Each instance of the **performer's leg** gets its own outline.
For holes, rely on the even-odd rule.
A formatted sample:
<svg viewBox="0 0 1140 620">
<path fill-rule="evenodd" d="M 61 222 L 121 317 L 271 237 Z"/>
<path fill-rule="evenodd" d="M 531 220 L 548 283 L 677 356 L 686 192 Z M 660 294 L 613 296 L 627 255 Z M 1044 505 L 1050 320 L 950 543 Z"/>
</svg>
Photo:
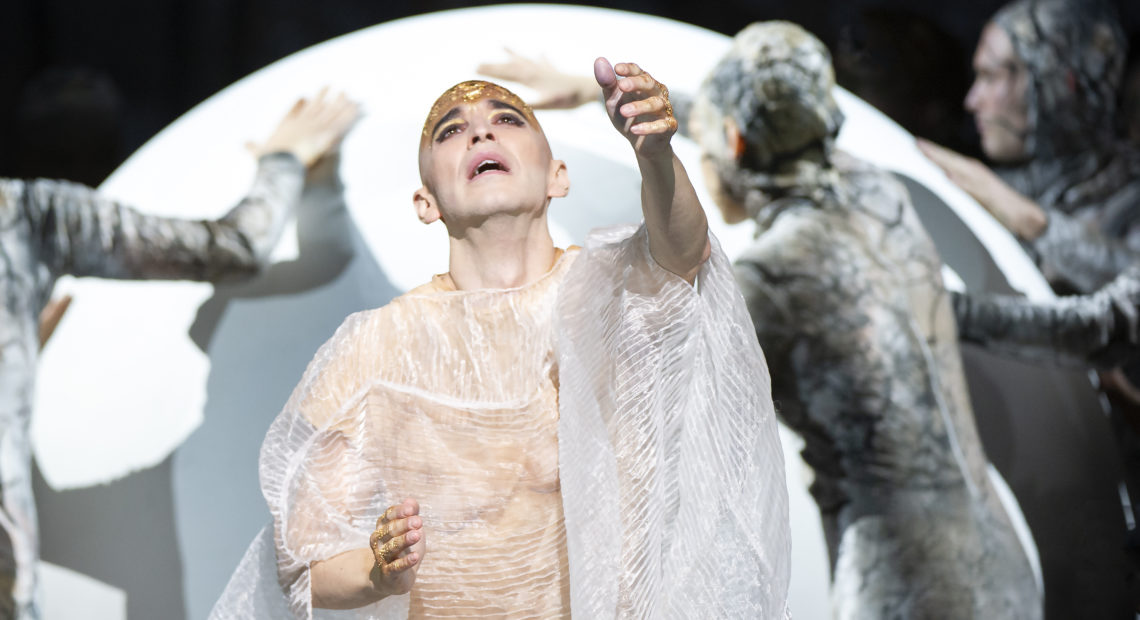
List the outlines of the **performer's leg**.
<svg viewBox="0 0 1140 620">
<path fill-rule="evenodd" d="M 0 534 L 0 617 L 26 620 L 39 619 L 37 566 L 38 550 L 38 527 L 31 480 L 30 438 L 25 424 L 16 423 L 0 430 Z"/>
</svg>

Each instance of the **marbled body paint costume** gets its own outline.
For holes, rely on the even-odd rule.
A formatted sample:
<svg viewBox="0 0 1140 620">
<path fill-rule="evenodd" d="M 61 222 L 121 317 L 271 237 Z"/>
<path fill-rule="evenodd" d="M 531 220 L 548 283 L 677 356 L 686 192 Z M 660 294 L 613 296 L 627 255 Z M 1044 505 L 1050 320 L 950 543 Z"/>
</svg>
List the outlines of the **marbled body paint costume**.
<svg viewBox="0 0 1140 620">
<path fill-rule="evenodd" d="M 1140 360 L 1140 264 L 1135 264 L 1123 272 L 1108 285 L 1089 295 L 1060 297 L 1047 302 L 1031 301 L 1022 297 L 994 295 L 980 296 L 952 293 L 952 301 L 962 340 L 1029 362 L 1074 367 L 1093 366 L 1106 369 Z"/>
<path fill-rule="evenodd" d="M 773 396 L 784 422 L 805 438 L 803 457 L 816 473 L 811 491 L 821 511 L 833 569 L 833 608 L 838 618 L 1041 618 L 1042 604 L 1027 557 L 986 473 L 987 461 L 978 437 L 962 371 L 953 316 L 940 276 L 940 260 L 900 184 L 886 173 L 834 150 L 833 142 L 843 118 L 830 94 L 834 83 L 829 54 L 822 44 L 797 26 L 778 22 L 752 25 L 737 35 L 731 52 L 713 69 L 695 104 L 693 118 L 707 158 L 715 162 L 723 194 L 741 205 L 759 225 L 757 241 L 737 260 L 736 272 L 772 373 Z M 734 147 L 725 126 L 737 128 L 744 143 Z"/>
<path fill-rule="evenodd" d="M 1025 244 L 1057 293 L 1081 293 L 1082 297 L 1037 304 L 1018 298 L 979 296 L 955 298 L 954 307 L 963 337 L 988 349 L 1029 362 L 1073 366 L 1084 362 L 1105 369 L 1119 363 L 1122 376 L 1134 385 L 1140 384 L 1140 356 L 1135 356 L 1140 255 L 1140 152 L 1115 134 L 1116 104 L 1127 53 L 1125 36 L 1113 11 L 1102 2 L 1069 0 L 1018 0 L 1000 9 L 991 22 L 1008 35 L 1017 62 L 1010 70 L 1024 72 L 1027 126 L 1022 163 L 996 170 L 1017 190 L 1034 200 L 1049 216 L 1043 236 Z M 1101 385 L 1110 408 L 1109 420 L 1123 466 L 1123 476 L 1132 506 L 1140 492 L 1140 410 L 1115 372 Z M 1135 605 L 1140 533 L 1132 527 L 1127 545 L 1133 564 L 1120 581 L 1129 583 Z M 1122 595 L 1102 595 L 1106 601 Z"/>
<path fill-rule="evenodd" d="M 28 619 L 40 617 L 35 570 L 38 557 L 37 518 L 32 494 L 30 426 L 36 366 L 39 351 L 38 318 L 58 277 L 65 274 L 127 279 L 186 279 L 215 281 L 253 275 L 265 263 L 288 218 L 299 201 L 304 180 L 304 167 L 293 155 L 278 154 L 262 157 L 255 183 L 245 199 L 219 221 L 196 221 L 147 216 L 103 197 L 83 186 L 57 181 L 0 179 L 0 374 L 0 527 L 0 617 Z"/>
<path fill-rule="evenodd" d="M 1012 69 L 1027 72 L 1025 99 L 1028 120 L 1023 163 L 997 170 L 1019 192 L 1036 201 L 1048 213 L 1049 221 L 1045 234 L 1029 244 L 1044 274 L 1059 292 L 1089 293 L 1106 284 L 1140 256 L 1140 153 L 1114 134 L 1116 103 L 1128 47 L 1122 30 L 1113 13 L 1100 2 L 1069 0 L 1016 0 L 999 11 L 992 19 L 1009 37 L 1022 66 Z"/>
</svg>

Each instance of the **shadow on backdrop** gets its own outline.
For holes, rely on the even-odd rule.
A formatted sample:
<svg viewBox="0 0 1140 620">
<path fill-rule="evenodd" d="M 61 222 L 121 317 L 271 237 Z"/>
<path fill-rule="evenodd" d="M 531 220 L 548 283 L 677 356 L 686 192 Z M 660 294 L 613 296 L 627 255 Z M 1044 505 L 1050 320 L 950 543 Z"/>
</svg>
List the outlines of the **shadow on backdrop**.
<svg viewBox="0 0 1140 620">
<path fill-rule="evenodd" d="M 39 502 L 43 560 L 73 569 L 127 591 L 128 618 L 204 619 L 251 539 L 270 518 L 259 488 L 257 468 L 258 449 L 269 424 L 280 410 L 315 352 L 349 313 L 382 305 L 398 294 L 366 247 L 345 205 L 341 183 L 327 170 L 311 173 L 297 218 L 297 258 L 272 265 L 247 285 L 216 286 L 214 295 L 201 306 L 189 335 L 209 356 L 211 365 L 203 423 L 177 451 L 158 466 L 138 472 L 107 485 L 57 493 L 37 474 L 35 492 Z M 81 546 L 51 535 L 53 531 L 81 531 Z M 127 549 L 121 541 L 134 541 Z"/>
</svg>

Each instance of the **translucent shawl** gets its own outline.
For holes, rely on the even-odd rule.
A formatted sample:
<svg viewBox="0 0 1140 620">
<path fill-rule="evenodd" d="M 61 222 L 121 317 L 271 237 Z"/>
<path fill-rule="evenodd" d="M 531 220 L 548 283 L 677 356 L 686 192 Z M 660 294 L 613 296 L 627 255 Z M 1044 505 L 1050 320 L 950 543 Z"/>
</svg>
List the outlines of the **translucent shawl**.
<svg viewBox="0 0 1140 620">
<path fill-rule="evenodd" d="M 458 292 L 427 284 L 377 310 L 353 315 L 319 351 L 282 413 L 270 428 L 261 452 L 261 481 L 274 521 L 253 543 L 213 612 L 213 618 L 315 617 L 565 616 L 567 604 L 576 617 L 785 617 L 790 558 L 787 495 L 767 369 L 730 268 L 717 244 L 694 288 L 652 261 L 644 228 L 595 233 L 582 251 L 569 250 L 542 280 L 514 290 Z M 379 513 L 407 497 L 419 500 L 428 545 L 413 591 L 349 613 L 311 609 L 309 563 L 365 546 Z"/>
</svg>

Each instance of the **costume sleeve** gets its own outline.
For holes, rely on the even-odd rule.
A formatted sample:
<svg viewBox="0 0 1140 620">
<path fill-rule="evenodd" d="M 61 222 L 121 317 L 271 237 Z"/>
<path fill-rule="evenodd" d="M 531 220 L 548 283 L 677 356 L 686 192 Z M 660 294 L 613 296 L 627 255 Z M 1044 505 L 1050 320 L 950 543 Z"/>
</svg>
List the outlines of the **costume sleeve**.
<svg viewBox="0 0 1140 620">
<path fill-rule="evenodd" d="M 183 279 L 217 281 L 251 275 L 264 265 L 279 238 L 285 223 L 299 202 L 304 182 L 304 166 L 291 154 L 279 153 L 262 157 L 253 185 L 245 199 L 219 220 L 188 220 L 147 215 L 102 196 L 87 186 L 62 181 L 38 180 L 26 185 L 22 205 L 39 237 L 39 259 L 57 274 L 128 279 Z"/>
<path fill-rule="evenodd" d="M 973 296 L 953 293 L 952 300 L 961 339 L 1025 361 L 1078 367 L 1090 364 L 1108 369 L 1140 353 L 1140 263 L 1127 269 L 1108 285 L 1093 294 L 1060 298 L 1046 302 L 1033 302 L 1021 297 L 994 295 Z"/>
<path fill-rule="evenodd" d="M 366 312 L 350 316 L 315 356 L 286 405 L 270 427 L 261 449 L 259 465 L 261 487 L 274 521 L 254 541 L 213 610 L 210 619 L 314 617 L 311 598 L 310 565 L 314 561 L 327 559 L 346 551 L 366 547 L 377 514 L 372 489 L 358 482 L 378 477 L 361 455 L 361 430 L 366 426 L 363 384 L 375 366 L 356 344 L 373 336 Z M 406 614 L 406 596 L 346 613 L 343 617 L 356 618 L 399 617 Z"/>
<path fill-rule="evenodd" d="M 1049 222 L 1044 234 L 1032 243 L 1040 268 L 1050 282 L 1061 282 L 1078 291 L 1086 293 L 1094 291 L 1110 282 L 1133 263 L 1140 262 L 1140 230 L 1132 230 L 1122 239 L 1111 238 L 1093 225 L 1051 208 L 1048 215 Z"/>
<path fill-rule="evenodd" d="M 766 365 L 728 262 L 714 238 L 712 257 L 701 267 L 695 287 L 657 265 L 650 255 L 645 227 L 594 233 L 563 283 L 556 321 L 560 388 L 559 457 L 571 576 L 571 604 L 575 614 L 590 618 L 711 617 L 783 618 L 785 614 L 790 560 L 787 490 Z M 600 536 L 617 528 L 614 539 Z"/>
</svg>

